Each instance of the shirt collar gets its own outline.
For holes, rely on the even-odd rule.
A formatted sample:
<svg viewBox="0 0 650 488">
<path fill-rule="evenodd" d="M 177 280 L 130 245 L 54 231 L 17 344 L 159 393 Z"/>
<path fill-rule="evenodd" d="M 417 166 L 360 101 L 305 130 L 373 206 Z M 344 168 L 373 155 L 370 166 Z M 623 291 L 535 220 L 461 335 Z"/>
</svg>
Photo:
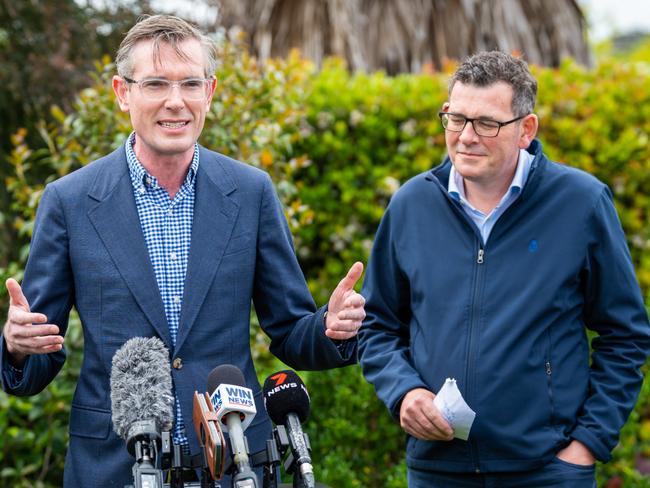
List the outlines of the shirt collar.
<svg viewBox="0 0 650 488">
<path fill-rule="evenodd" d="M 516 170 L 508 190 L 505 194 L 512 193 L 519 193 L 525 184 L 527 179 L 531 164 L 534 156 L 524 149 L 520 149 Z M 449 177 L 448 188 L 448 192 L 456 201 L 466 201 L 463 178 L 455 169 L 454 165 L 452 164 Z"/>
<path fill-rule="evenodd" d="M 130 135 L 126 142 L 126 153 L 130 176 L 133 187 L 138 191 L 141 189 L 154 188 L 158 187 L 157 179 L 147 172 L 136 156 L 133 146 L 135 142 L 136 134 L 134 130 Z M 191 164 L 185 179 L 183 185 L 189 188 L 193 187 L 199 163 L 199 153 L 198 144 L 195 142 L 193 156 Z"/>
</svg>

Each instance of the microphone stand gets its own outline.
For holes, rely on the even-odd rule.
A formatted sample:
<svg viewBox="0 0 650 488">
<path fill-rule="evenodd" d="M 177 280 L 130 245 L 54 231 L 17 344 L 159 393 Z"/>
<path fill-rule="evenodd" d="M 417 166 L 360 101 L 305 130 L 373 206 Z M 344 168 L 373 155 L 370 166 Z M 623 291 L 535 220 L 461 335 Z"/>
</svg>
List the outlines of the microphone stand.
<svg viewBox="0 0 650 488">
<path fill-rule="evenodd" d="M 181 446 L 173 444 L 170 431 L 158 432 L 153 423 L 143 422 L 137 425 L 127 442 L 127 449 L 135 456 L 136 461 L 132 468 L 134 485 L 126 485 L 125 488 L 221 488 L 220 484 L 214 482 L 207 464 L 203 445 L 200 453 L 193 456 L 183 454 Z M 183 474 L 190 470 L 201 470 L 200 483 L 183 481 Z M 169 482 L 164 482 L 164 478 L 168 478 Z"/>
<path fill-rule="evenodd" d="M 136 461 L 132 468 L 134 483 L 134 488 L 158 487 L 162 487 L 162 472 L 155 467 L 157 453 L 155 439 L 152 443 L 149 439 L 143 439 L 135 442 L 135 451 Z"/>
<path fill-rule="evenodd" d="M 168 472 L 170 482 L 165 484 L 165 488 L 220 488 L 220 485 L 215 483 L 205 460 L 204 446 L 201 446 L 201 452 L 192 456 L 183 453 L 181 447 L 173 443 L 170 432 L 166 431 L 162 433 L 161 465 L 162 469 Z M 195 470 L 200 468 L 200 485 L 195 482 L 185 482 L 183 479 L 183 473 L 189 470 Z"/>
<path fill-rule="evenodd" d="M 273 430 L 272 439 L 266 440 L 266 448 L 250 456 L 252 466 L 257 467 L 263 466 L 264 471 L 263 488 L 302 488 L 306 485 L 303 475 L 297 467 L 293 454 L 289 452 L 288 456 L 284 463 L 284 468 L 287 473 L 292 474 L 292 484 L 278 484 L 279 467 L 282 459 L 289 449 L 290 445 L 290 441 L 285 426 L 279 424 Z M 307 447 L 311 450 L 308 434 L 304 433 L 305 440 Z M 316 483 L 316 488 L 331 488 L 321 483 Z"/>
<path fill-rule="evenodd" d="M 289 439 L 284 426 L 278 425 L 273 430 L 272 439 L 267 440 L 265 449 L 256 453 L 251 456 L 251 464 L 255 467 L 263 466 L 263 488 L 277 488 L 278 473 L 282 458 L 286 452 L 289 446 Z"/>
</svg>

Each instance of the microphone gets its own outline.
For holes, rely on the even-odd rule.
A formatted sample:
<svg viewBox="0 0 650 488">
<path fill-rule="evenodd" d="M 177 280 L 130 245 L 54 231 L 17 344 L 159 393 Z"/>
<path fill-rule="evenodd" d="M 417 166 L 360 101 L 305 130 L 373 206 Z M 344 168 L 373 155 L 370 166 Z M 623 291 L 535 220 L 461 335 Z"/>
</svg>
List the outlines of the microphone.
<svg viewBox="0 0 650 488">
<path fill-rule="evenodd" d="M 252 390 L 246 387 L 244 376 L 240 369 L 233 365 L 226 364 L 215 367 L 208 377 L 208 390 L 213 392 L 210 397 L 216 416 L 224 431 L 229 433 L 231 447 L 236 473 L 233 479 L 233 487 L 238 488 L 257 488 L 259 484 L 255 474 L 251 469 L 246 438 L 243 432 L 249 426 L 256 414 L 256 410 Z"/>
<path fill-rule="evenodd" d="M 151 338 L 135 337 L 124 343 L 113 356 L 110 381 L 110 392 L 113 424 L 116 434 L 126 440 L 128 452 L 137 459 L 132 469 L 136 488 L 145 487 L 162 487 L 162 471 L 156 468 L 157 459 L 161 444 L 161 431 L 168 431 L 172 428 L 174 416 L 174 400 L 168 350 L 159 338 Z"/>
<path fill-rule="evenodd" d="M 315 488 L 315 480 L 308 442 L 300 424 L 308 419 L 310 408 L 310 399 L 306 387 L 301 379 L 294 371 L 284 370 L 269 376 L 265 381 L 263 386 L 264 400 L 265 407 L 272 421 L 277 425 L 286 425 L 292 453 L 302 481 L 301 487 Z"/>
<path fill-rule="evenodd" d="M 225 440 L 220 425 L 220 421 L 217 416 L 210 398 L 207 393 L 201 393 L 195 392 L 194 396 L 192 417 L 195 431 L 203 449 L 205 464 L 208 468 L 213 481 L 219 479 L 223 476 L 225 464 Z"/>
</svg>

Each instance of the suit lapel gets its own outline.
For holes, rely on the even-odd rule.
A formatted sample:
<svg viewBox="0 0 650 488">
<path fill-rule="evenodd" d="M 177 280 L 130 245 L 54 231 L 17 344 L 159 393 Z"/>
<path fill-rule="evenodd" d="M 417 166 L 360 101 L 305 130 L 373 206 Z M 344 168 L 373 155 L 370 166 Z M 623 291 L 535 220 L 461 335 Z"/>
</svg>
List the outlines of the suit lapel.
<svg viewBox="0 0 650 488">
<path fill-rule="evenodd" d="M 223 167 L 216 154 L 200 148 L 200 162 L 196 178 L 194 216 L 189 257 L 185 280 L 183 302 L 176 345 L 176 350 L 180 349 L 194 322 L 213 282 L 234 227 L 239 210 L 239 206 L 228 195 L 236 189 L 235 183 Z"/>
<path fill-rule="evenodd" d="M 140 224 L 133 194 L 133 189 L 129 175 L 124 148 L 123 147 L 108 157 L 113 159 L 98 177 L 89 193 L 89 197 L 99 202 L 87 213 L 90 220 L 139 306 L 159 335 L 167 345 L 171 347 L 170 335 L 163 304 Z"/>
</svg>

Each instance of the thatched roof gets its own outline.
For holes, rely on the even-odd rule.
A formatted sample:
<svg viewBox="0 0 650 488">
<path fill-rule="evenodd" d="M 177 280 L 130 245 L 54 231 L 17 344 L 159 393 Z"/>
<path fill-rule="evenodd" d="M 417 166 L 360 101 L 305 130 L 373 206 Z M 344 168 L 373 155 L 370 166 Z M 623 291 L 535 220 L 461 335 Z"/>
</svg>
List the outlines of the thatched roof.
<svg viewBox="0 0 650 488">
<path fill-rule="evenodd" d="M 565 56 L 571 56 L 583 64 L 590 65 L 590 54 L 585 38 L 585 20 L 576 0 L 220 0 L 221 24 L 227 27 L 238 25 L 249 34 L 253 51 L 261 58 L 286 56 L 290 49 L 299 48 L 303 55 L 319 63 L 327 56 L 336 55 L 346 59 L 351 69 L 373 70 L 384 69 L 390 73 L 421 70 L 427 63 L 439 69 L 447 57 L 457 59 L 480 50 L 493 49 L 522 53 L 528 62 L 555 67 Z"/>
</svg>

